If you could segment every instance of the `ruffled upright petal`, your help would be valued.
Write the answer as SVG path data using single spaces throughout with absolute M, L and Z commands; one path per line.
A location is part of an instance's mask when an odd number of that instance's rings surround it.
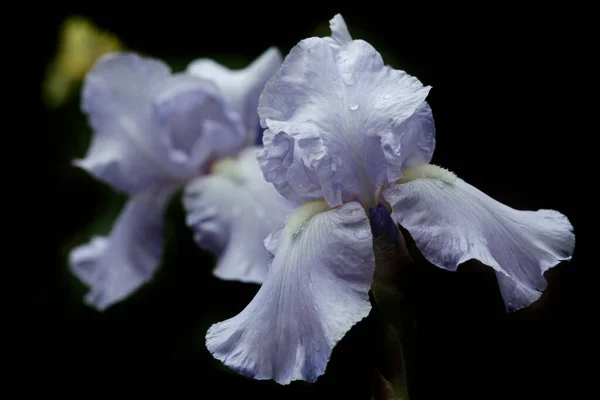
M 311 38 L 301 41 L 286 57 L 281 68 L 268 82 L 261 96 L 258 109 L 262 126 L 266 128 L 263 139 L 264 147 L 260 160 L 266 179 L 273 183 L 284 196 L 299 203 L 324 197 L 331 207 L 356 199 L 364 204 L 376 205 L 376 188 L 398 179 L 409 162 L 429 160 L 433 151 L 435 132 L 430 108 L 425 103 L 429 88 L 407 73 L 385 66 L 379 53 L 369 44 L 360 40 L 346 41 L 340 30 L 334 34 L 339 45 L 333 46 L 330 39 Z
M 332 210 L 323 201 L 308 203 L 298 208 L 289 218 L 284 229 L 267 240 L 270 249 L 274 252 L 267 278 L 250 304 L 237 316 L 214 325 L 207 331 L 206 344 L 209 351 L 231 369 L 255 379 L 272 379 L 284 385 L 294 380 L 314 381 L 324 373 L 333 348 L 352 326 L 368 315 L 371 308 L 368 295 L 374 269 L 374 259 L 369 221 L 360 203 L 352 202 Z
M 152 120 L 152 112 L 149 101 L 153 87 L 170 75 L 170 69 L 162 61 L 143 58 L 134 54 L 112 53 L 101 58 L 86 76 L 82 91 L 82 109 L 87 116 L 93 131 L 92 143 L 85 158 L 74 161 L 76 165 L 86 170 L 92 175 L 119 190 L 132 194 L 146 189 L 159 182 L 173 179 L 176 174 L 169 165 L 160 134 Z
M 269 233 L 281 227 L 284 223 L 286 216 L 293 211 L 294 205 L 280 195 L 271 184 L 264 180 L 256 158 L 259 148 L 252 147 L 242 150 L 236 159 L 226 159 L 215 164 L 212 175 L 196 179 L 185 188 L 184 204 L 187 214 L 187 223 L 193 229 L 196 242 L 201 247 L 220 256 L 213 274 L 222 279 L 258 283 L 262 283 L 266 276 L 270 256 L 263 242 Z
M 76 160 L 75 164 L 85 169 L 94 176 L 121 191 L 134 194 L 154 186 L 184 181 L 201 170 L 202 164 L 215 158 L 233 154 L 246 143 L 246 134 L 238 113 L 230 110 L 217 87 L 210 82 L 184 74 L 172 75 L 170 69 L 161 61 L 129 53 L 115 53 L 103 57 L 87 75 L 82 93 L 82 108 L 88 117 L 93 131 L 92 144 L 84 159 Z
M 153 90 L 152 102 L 155 123 L 164 131 L 164 143 L 169 155 L 169 159 L 190 174 L 196 174 L 216 159 L 235 154 L 242 148 L 247 145 L 247 134 L 239 113 L 232 109 L 217 86 L 211 81 L 194 77 L 180 72 L 165 79 Z
M 502 296 L 508 310 L 513 311 L 529 305 L 538 299 L 547 284 L 542 274 L 560 262 L 571 258 L 575 243 L 573 228 L 567 217 L 554 210 L 522 211 L 513 209 L 496 201 L 448 171 L 432 165 L 422 165 L 405 171 L 405 177 L 396 185 L 383 191 L 384 198 L 391 204 L 393 210 L 392 217 L 412 235 L 418 248 L 428 261 L 441 268 L 454 270 L 462 263 L 471 259 L 476 259 L 496 270 Z
M 175 186 L 150 189 L 140 193 L 130 199 L 116 221 L 108 237 L 95 237 L 88 243 L 73 249 L 69 255 L 69 265 L 72 273 L 88 286 L 90 290 L 85 299 L 87 303 L 101 311 L 132 294 L 138 287 L 150 280 L 161 262 L 163 251 L 163 232 L 165 211 L 171 197 L 176 190 Z
M 257 133 L 258 123 L 257 107 L 260 94 L 266 82 L 280 67 L 282 60 L 280 52 L 272 46 L 247 67 L 239 70 L 233 70 L 221 65 L 210 59 L 200 59 L 193 62 L 188 66 L 187 72 L 193 76 L 212 81 L 223 93 L 231 106 L 241 114 L 247 131 L 250 131 L 250 143 L 254 143 L 254 137 Z

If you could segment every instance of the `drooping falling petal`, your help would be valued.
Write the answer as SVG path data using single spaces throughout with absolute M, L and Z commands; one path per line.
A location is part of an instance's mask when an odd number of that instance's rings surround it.
M 209 59 L 200 59 L 193 62 L 187 67 L 187 72 L 193 76 L 212 81 L 222 91 L 232 108 L 241 112 L 246 129 L 251 132 L 250 143 L 254 143 L 254 137 L 257 133 L 258 123 L 257 107 L 260 94 L 266 82 L 280 67 L 282 60 L 280 52 L 272 46 L 247 67 L 239 70 L 232 70 Z
M 542 273 L 564 260 L 570 259 L 574 249 L 575 239 L 572 226 L 565 216 L 554 210 L 522 211 L 513 209 L 496 201 L 446 170 L 427 164 L 405 171 L 405 177 L 396 185 L 383 191 L 384 197 L 393 207 L 392 217 L 411 233 L 417 246 L 428 261 L 441 268 L 455 270 L 462 263 L 471 259 L 476 259 L 496 270 L 503 299 L 508 310 L 513 311 L 529 305 L 538 299 L 547 284 Z
M 360 204 L 353 201 L 331 211 L 324 201 L 303 204 L 290 216 L 283 230 L 266 241 L 270 250 L 274 252 L 267 278 L 250 304 L 237 316 L 211 326 L 206 335 L 206 345 L 213 356 L 235 371 L 256 379 L 273 379 L 283 385 L 295 380 L 314 381 L 324 373 L 333 348 L 352 326 L 369 314 L 371 307 L 368 296 L 374 268 L 372 241 L 368 218 Z
M 82 108 L 87 115 L 93 130 L 92 144 L 85 158 L 74 162 L 97 178 L 106 182 L 118 190 L 134 194 L 156 185 L 185 181 L 192 174 L 199 172 L 199 156 L 189 157 L 181 149 L 198 149 L 197 141 L 202 143 L 200 151 L 205 152 L 207 148 L 221 156 L 237 149 L 244 144 L 245 136 L 238 116 L 224 111 L 223 100 L 217 88 L 209 82 L 183 74 L 171 75 L 170 69 L 161 61 L 143 57 L 130 53 L 114 53 L 103 57 L 86 76 L 82 94 Z
M 256 158 L 259 147 L 249 147 L 240 152 L 237 158 L 222 160 L 215 165 L 211 175 L 199 178 L 187 185 L 184 197 L 184 206 L 187 213 L 187 224 L 193 228 L 196 241 L 200 247 L 220 255 L 214 273 L 217 277 L 227 280 L 239 280 L 245 282 L 262 283 L 266 276 L 270 256 L 264 246 L 264 240 L 270 232 L 277 230 L 284 224 L 286 216 L 294 210 L 295 206 L 279 194 L 272 185 L 264 180 Z
M 285 197 L 299 203 L 324 197 L 331 206 L 358 199 L 364 204 L 375 204 L 375 188 L 400 178 L 405 167 L 416 160 L 430 161 L 435 143 L 435 131 L 430 108 L 424 101 L 430 89 L 405 72 L 385 66 L 379 53 L 369 44 L 361 40 L 351 40 L 340 32 L 333 31 L 337 45 L 332 45 L 332 38 L 311 38 L 301 41 L 285 59 L 281 68 L 268 82 L 261 96 L 258 110 L 262 126 L 266 128 L 263 140 L 265 147 L 259 158 L 266 177 Z
M 76 276 L 90 288 L 85 301 L 100 311 L 127 297 L 140 286 L 150 280 L 161 261 L 163 250 L 163 226 L 164 214 L 170 198 L 176 189 L 173 185 L 146 190 L 132 197 L 116 221 L 109 236 L 105 237 L 94 237 L 91 241 L 72 250 L 69 256 L 69 265 L 72 272 Z

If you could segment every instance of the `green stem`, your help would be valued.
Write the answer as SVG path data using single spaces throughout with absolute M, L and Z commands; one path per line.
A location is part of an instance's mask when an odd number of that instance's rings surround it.
M 383 397 L 374 397 L 378 400 L 382 399 L 389 400 L 394 399 L 409 400 L 409 374 L 407 374 L 411 367 L 411 360 L 410 349 L 412 342 L 413 313 L 405 297 L 410 286 L 413 261 L 408 251 L 402 234 L 400 232 L 399 243 L 394 243 L 391 248 L 389 241 L 374 240 L 374 246 L 376 257 L 376 271 L 372 287 L 373 301 L 380 315 L 383 350 L 380 355 L 379 369 L 383 379 L 387 380 L 393 391 L 392 398 L 385 390 L 381 392 Z

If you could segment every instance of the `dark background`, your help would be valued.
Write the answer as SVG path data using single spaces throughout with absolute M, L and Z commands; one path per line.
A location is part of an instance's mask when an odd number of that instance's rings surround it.
M 317 32 L 325 34 L 328 19 L 341 11 L 354 37 L 370 41 L 394 67 L 403 69 L 433 87 L 429 97 L 437 125 L 437 148 L 432 162 L 443 166 L 499 201 L 518 209 L 552 208 L 566 214 L 575 228 L 577 243 L 573 261 L 559 265 L 546 274 L 550 286 L 538 304 L 513 314 L 505 314 L 492 272 L 477 265 L 465 265 L 454 274 L 425 265 L 413 276 L 411 298 L 416 308 L 417 328 L 411 390 L 413 399 L 458 398 L 582 398 L 598 371 L 595 339 L 598 335 L 597 265 L 581 255 L 590 241 L 581 227 L 591 217 L 582 210 L 583 200 L 593 193 L 581 191 L 579 180 L 584 178 L 584 152 L 591 136 L 581 105 L 589 75 L 584 75 L 582 55 L 587 51 L 577 28 L 586 12 L 572 7 L 526 9 L 522 6 L 451 7 L 395 2 L 393 8 L 380 1 L 340 7 L 291 2 L 262 6 L 260 4 L 209 3 L 144 5 L 136 8 L 95 2 L 88 7 L 54 8 L 41 19 L 35 48 L 40 82 L 45 65 L 55 53 L 59 25 L 67 15 L 77 14 L 91 18 L 97 25 L 117 35 L 129 48 L 175 63 L 208 56 L 231 65 L 247 63 L 273 44 L 286 54 L 296 42 Z M 203 335 L 210 324 L 237 314 L 255 294 L 257 286 L 220 282 L 210 276 L 212 258 L 195 247 L 176 198 L 168 214 L 166 259 L 156 278 L 128 300 L 100 314 L 80 303 L 85 290 L 67 271 L 64 259 L 68 249 L 94 234 L 107 232 L 124 199 L 69 164 L 73 158 L 84 156 L 90 134 L 75 100 L 60 110 L 48 111 L 39 103 L 45 129 L 40 149 L 47 159 L 40 175 L 48 178 L 47 203 L 52 211 L 44 219 L 46 251 L 40 250 L 45 260 L 33 274 L 40 282 L 33 295 L 38 304 L 33 319 L 41 320 L 32 370 L 62 393 L 93 393 L 103 389 L 120 396 L 131 390 L 143 396 L 167 388 L 174 398 L 185 395 L 197 398 L 368 398 L 375 343 L 371 317 L 354 328 L 335 349 L 327 374 L 315 385 L 295 384 L 286 387 L 241 378 L 219 366 L 203 346 Z

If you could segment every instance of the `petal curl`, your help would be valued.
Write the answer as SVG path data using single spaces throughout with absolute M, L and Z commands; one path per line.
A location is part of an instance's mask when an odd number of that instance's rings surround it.
M 346 23 L 341 14 L 337 14 L 329 21 L 329 25 L 332 33 L 330 38 L 332 42 L 332 44 L 336 45 L 341 46 L 350 42 L 352 38 L 348 30 Z
M 187 67 L 187 72 L 193 76 L 212 81 L 222 92 L 232 107 L 242 115 L 245 128 L 251 133 L 250 143 L 254 143 L 258 122 L 258 116 L 256 111 L 260 94 L 266 82 L 280 67 L 282 60 L 282 56 L 277 48 L 271 47 L 248 66 L 239 70 L 232 70 L 209 59 L 200 59 L 193 62 Z
M 566 216 L 554 210 L 522 211 L 513 209 L 491 198 L 445 169 L 426 164 L 407 170 L 401 183 L 383 191 L 383 196 L 392 206 L 394 220 L 408 230 L 426 259 L 438 267 L 454 271 L 462 263 L 471 259 L 476 259 L 496 270 L 501 291 L 507 310 L 513 311 L 529 305 L 538 299 L 547 284 L 542 273 L 565 260 L 570 260 L 575 244 L 573 228 Z
M 202 155 L 211 152 L 222 154 L 224 150 L 217 146 L 232 148 L 230 141 L 238 141 L 237 149 L 245 142 L 245 134 L 238 116 L 227 112 L 219 90 L 210 83 L 184 74 L 171 75 L 170 69 L 162 61 L 144 57 L 131 53 L 113 53 L 100 59 L 86 77 L 82 91 L 82 107 L 89 120 L 93 130 L 92 143 L 84 159 L 76 160 L 75 164 L 118 190 L 133 194 L 146 190 L 154 185 L 181 182 L 198 171 L 198 156 L 192 157 L 180 149 L 198 148 L 197 140 L 207 131 L 212 138 L 209 144 L 204 141 L 200 147 Z M 219 129 L 213 133 L 215 124 Z M 222 129 L 223 124 L 231 129 Z
M 322 201 L 309 203 L 300 207 L 292 214 L 275 242 L 277 247 L 266 280 L 251 303 L 237 316 L 211 326 L 206 335 L 206 344 L 209 351 L 231 369 L 255 379 L 273 379 L 282 385 L 297 380 L 314 381 L 324 373 L 333 348 L 352 326 L 368 315 L 371 308 L 368 296 L 374 268 L 374 260 L 369 222 L 364 210 L 358 203 L 352 202 L 332 210 Z
M 149 281 L 160 264 L 163 252 L 163 239 L 164 215 L 170 199 L 177 187 L 171 186 L 150 189 L 138 194 L 130 199 L 116 221 L 109 236 L 105 237 L 95 237 L 88 243 L 75 248 L 69 253 L 69 265 L 71 272 L 90 288 L 85 300 L 88 304 L 101 311 L 127 297 L 143 284 Z
M 375 205 L 375 192 L 377 187 L 400 178 L 408 160 L 416 158 L 429 161 L 433 150 L 431 139 L 422 139 L 434 137 L 433 121 L 429 107 L 424 102 L 430 88 L 405 72 L 385 66 L 380 54 L 369 44 L 361 40 L 353 40 L 337 47 L 332 46 L 330 39 L 310 38 L 302 41 L 291 50 L 280 69 L 266 85 L 260 99 L 258 110 L 262 126 L 266 128 L 263 138 L 265 147 L 260 159 L 267 179 L 272 182 L 285 197 L 299 203 L 324 197 L 331 207 L 346 201 L 358 200 L 364 204 Z
M 284 224 L 286 216 L 293 211 L 294 205 L 277 193 L 273 185 L 264 180 L 256 158 L 259 147 L 252 147 L 242 150 L 235 160 L 224 160 L 216 164 L 212 175 L 196 179 L 185 188 L 184 204 L 187 214 L 187 223 L 194 231 L 196 243 L 201 247 L 220 256 L 213 274 L 222 279 L 258 283 L 262 283 L 266 276 L 270 256 L 263 242 L 270 232 L 280 228 Z

